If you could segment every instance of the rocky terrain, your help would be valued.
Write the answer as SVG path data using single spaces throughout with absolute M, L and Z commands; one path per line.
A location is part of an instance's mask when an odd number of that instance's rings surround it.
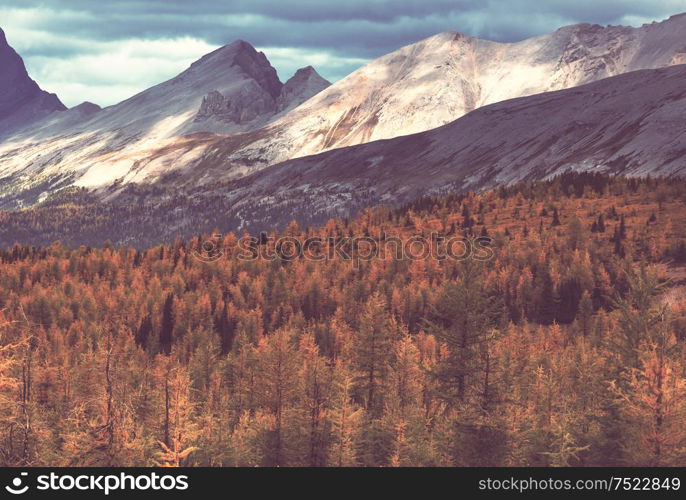
M 67 109 L 55 94 L 49 93 L 41 89 L 36 82 L 29 77 L 21 57 L 8 44 L 4 31 L 0 27 L 0 139 L 16 131 L 49 115 L 54 111 L 59 111 Z

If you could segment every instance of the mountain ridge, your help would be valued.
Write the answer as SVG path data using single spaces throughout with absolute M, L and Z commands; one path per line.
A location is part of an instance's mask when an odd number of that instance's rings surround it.
M 9 44 L 4 30 L 0 29 L 0 68 L 4 69 L 0 75 L 0 137 L 7 135 L 30 124 L 48 116 L 53 112 L 67 109 L 55 94 L 45 91 L 28 75 L 22 58 Z

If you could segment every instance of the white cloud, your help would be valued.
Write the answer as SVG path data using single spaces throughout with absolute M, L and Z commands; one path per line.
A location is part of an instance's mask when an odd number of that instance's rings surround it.
M 195 60 L 216 48 L 199 39 L 185 37 L 177 39 L 155 40 L 129 40 L 91 43 L 87 51 L 70 56 L 39 56 L 27 57 L 25 62 L 30 75 L 45 89 L 58 95 L 67 106 L 73 106 L 87 100 L 104 106 L 114 104 L 151 86 L 171 78 L 185 69 Z
M 91 14 L 67 10 L 59 11 L 43 8 L 0 8 L 0 18 L 10 44 L 23 58 L 29 73 L 45 90 L 56 93 L 67 106 L 73 106 L 85 101 L 91 101 L 103 106 L 114 104 L 143 90 L 178 74 L 200 57 L 216 48 L 201 39 L 187 36 L 165 39 L 132 39 L 104 41 L 81 38 L 70 33 L 57 30 L 49 31 L 36 27 L 46 22 L 58 24 L 67 21 L 95 22 Z

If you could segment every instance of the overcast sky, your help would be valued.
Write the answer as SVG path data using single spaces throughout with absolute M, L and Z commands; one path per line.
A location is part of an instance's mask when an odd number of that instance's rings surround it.
M 311 64 L 326 78 L 334 82 L 369 60 L 407 44 L 446 30 L 453 30 L 498 41 L 514 41 L 552 31 L 561 26 L 581 22 L 638 26 L 686 11 L 686 0 L 304 0 L 296 1 L 272 0 L 0 0 L 0 25 L 6 32 L 9 43 L 22 55 L 31 75 L 45 89 L 56 93 L 70 107 L 87 99 L 102 105 L 112 104 L 177 74 L 202 55 L 236 39 L 244 39 L 266 53 L 284 82 L 298 68 Z

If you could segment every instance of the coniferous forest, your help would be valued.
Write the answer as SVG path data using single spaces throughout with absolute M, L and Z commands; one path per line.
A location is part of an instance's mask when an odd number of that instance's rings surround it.
M 428 197 L 401 208 L 373 207 L 348 220 L 331 220 L 321 227 L 300 227 L 294 221 L 279 234 L 256 234 L 253 259 L 240 258 L 245 234 L 223 234 L 206 247 L 211 234 L 143 250 L 106 244 L 98 248 L 54 244 L 42 247 L 16 245 L 0 251 L 0 466 L 605 466 L 674 466 L 686 462 L 686 205 L 686 181 L 566 174 L 550 181 L 518 184 L 483 192 Z M 391 239 L 439 248 L 450 236 L 480 242 L 480 258 L 399 258 L 391 252 L 357 259 L 334 253 L 323 259 L 288 253 L 276 242 L 278 235 L 298 243 L 315 237 L 321 243 L 314 252 L 326 253 L 331 243 L 346 245 L 355 237 L 379 244 Z

